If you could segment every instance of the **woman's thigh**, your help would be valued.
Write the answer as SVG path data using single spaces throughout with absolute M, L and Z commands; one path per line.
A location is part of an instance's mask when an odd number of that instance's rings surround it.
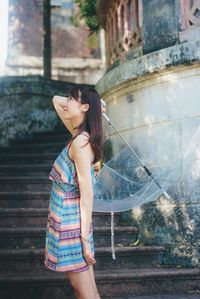
M 93 299 L 95 298 L 97 294 L 97 290 L 94 276 L 93 265 L 89 265 L 89 269 L 84 271 L 78 272 L 67 272 L 67 276 L 69 279 L 72 285 L 75 290 L 76 294 L 82 299 Z

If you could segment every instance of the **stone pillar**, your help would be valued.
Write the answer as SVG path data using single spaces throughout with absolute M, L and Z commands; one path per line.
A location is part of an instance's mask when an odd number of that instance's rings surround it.
M 176 44 L 178 39 L 178 21 L 176 17 L 176 5 L 174 0 L 142 0 L 142 9 L 143 13 L 142 18 L 142 22 L 143 50 L 144 54 L 163 49 Z

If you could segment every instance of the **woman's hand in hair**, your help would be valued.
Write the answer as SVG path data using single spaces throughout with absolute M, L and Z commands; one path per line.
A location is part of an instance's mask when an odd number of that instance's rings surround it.
M 103 107 L 101 104 L 101 112 L 104 113 L 106 112 L 106 107 Z
M 104 100 L 102 98 L 101 101 L 101 112 L 104 113 L 106 112 L 106 104 Z

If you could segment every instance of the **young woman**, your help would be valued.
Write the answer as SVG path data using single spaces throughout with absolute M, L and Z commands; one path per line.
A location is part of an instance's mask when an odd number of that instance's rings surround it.
M 52 181 L 52 189 L 50 195 L 46 235 L 45 252 L 45 259 L 44 263 L 47 268 L 55 271 L 66 272 L 69 279 L 75 292 L 77 299 L 100 299 L 95 281 L 93 266 L 96 262 L 94 254 L 94 246 L 92 226 L 93 194 L 94 164 L 102 158 L 103 141 L 102 118 L 102 112 L 106 110 L 101 106 L 100 96 L 94 88 L 75 87 L 70 90 L 68 97 L 53 96 L 53 104 L 55 109 L 63 123 L 72 135 L 70 139 L 55 161 L 51 170 L 49 177 Z

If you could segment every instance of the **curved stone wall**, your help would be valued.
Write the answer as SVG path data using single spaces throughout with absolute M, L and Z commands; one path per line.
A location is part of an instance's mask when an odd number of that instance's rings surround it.
M 200 126 L 200 107 L 199 103 L 200 85 L 200 42 L 195 42 L 175 46 L 158 51 L 133 60 L 127 61 L 107 72 L 97 84 L 97 88 L 107 103 L 107 113 L 122 135 L 132 146 L 146 164 L 152 169 L 159 165 L 169 165 L 174 166 L 176 162 L 186 151 L 191 138 Z M 162 197 L 153 202 L 139 206 L 127 212 L 127 216 L 138 223 L 140 230 L 140 241 L 145 244 L 166 244 L 167 250 L 164 261 L 168 265 L 195 266 L 199 265 L 200 235 L 199 231 L 200 223 L 199 216 L 200 210 L 198 190 L 200 182 L 197 173 L 193 173 L 189 163 L 180 181 L 171 187 L 171 200 Z M 123 142 L 109 125 L 105 124 L 107 139 L 111 143 L 114 156 L 125 146 Z M 195 161 L 199 166 L 198 157 Z

